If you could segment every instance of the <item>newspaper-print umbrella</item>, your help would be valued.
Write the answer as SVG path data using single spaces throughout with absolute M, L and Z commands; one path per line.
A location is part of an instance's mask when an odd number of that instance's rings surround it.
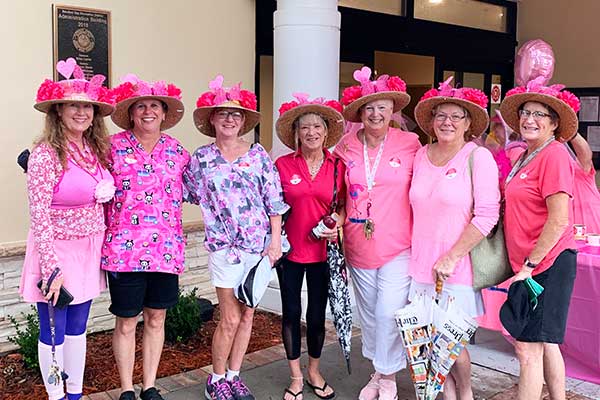
M 351 350 L 352 322 L 352 312 L 345 259 L 341 249 L 341 239 L 337 242 L 327 241 L 327 259 L 330 275 L 328 289 L 328 295 L 330 310 L 342 352 L 345 357 L 348 373 L 351 374 L 350 354 Z
M 438 303 L 442 292 L 443 282 L 439 280 L 436 283 L 436 298 L 425 296 L 417 296 L 412 303 L 397 311 L 395 315 L 397 325 L 400 330 L 403 342 L 406 349 L 410 373 L 415 387 L 416 399 L 421 400 L 434 400 L 443 387 L 446 378 L 452 366 L 474 333 L 477 327 L 476 321 L 456 306 L 453 301 L 448 301 L 448 307 L 445 311 Z

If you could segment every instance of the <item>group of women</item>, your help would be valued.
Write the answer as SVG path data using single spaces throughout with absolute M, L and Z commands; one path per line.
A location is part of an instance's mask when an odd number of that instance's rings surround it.
M 254 310 L 238 302 L 234 293 L 248 271 L 264 257 L 277 266 L 282 302 L 282 335 L 291 375 L 283 400 L 302 400 L 304 382 L 318 398 L 331 399 L 337 394 L 321 374 L 319 362 L 325 335 L 325 312 L 329 274 L 325 244 L 343 229 L 345 254 L 353 282 L 362 335 L 362 354 L 373 363 L 373 374 L 357 397 L 362 400 L 397 399 L 395 374 L 406 366 L 406 359 L 393 314 L 420 293 L 434 293 L 436 280 L 444 281 L 442 302 L 452 299 L 472 317 L 483 314 L 482 294 L 474 289 L 469 252 L 498 224 L 501 200 L 497 166 L 490 151 L 473 143 L 488 127 L 487 98 L 479 89 L 453 88 L 448 81 L 426 93 L 415 108 L 415 120 L 432 142 L 422 147 L 416 134 L 393 127 L 392 116 L 410 102 L 405 83 L 397 76 L 382 76 L 372 82 L 367 66 L 353 74 L 359 83 L 344 90 L 342 103 L 295 93 L 296 100 L 282 104 L 276 126 L 277 136 L 292 152 L 273 162 L 261 144 L 251 144 L 239 137 L 260 123 L 255 94 L 238 86 L 224 87 L 222 75 L 209 83 L 210 90 L 199 96 L 193 118 L 198 131 L 216 140 L 190 155 L 177 140 L 163 132 L 180 122 L 184 112 L 180 91 L 172 84 L 145 82 L 130 74 L 117 88 L 107 91 L 98 76 L 86 81 L 78 67 L 67 60 L 58 69 L 67 80 L 42 83 L 35 107 L 46 114 L 46 127 L 29 160 L 28 185 L 32 221 L 20 291 L 26 300 L 37 303 L 41 329 L 39 345 L 40 365 L 50 400 L 81 398 L 85 356 L 85 331 L 91 300 L 105 288 L 105 270 L 111 297 L 110 311 L 117 316 L 112 345 L 121 380 L 121 400 L 136 399 L 132 379 L 135 356 L 135 329 L 140 312 L 144 315 L 142 400 L 163 399 L 154 384 L 162 349 L 166 311 L 177 302 L 178 276 L 184 271 L 184 241 L 181 219 L 182 200 L 199 205 L 204 217 L 209 271 L 220 304 L 220 319 L 212 343 L 213 371 L 206 384 L 205 398 L 223 400 L 250 400 L 255 398 L 239 374 L 251 333 Z M 545 287 L 525 329 L 515 344 L 521 367 L 519 399 L 539 398 L 544 377 L 554 399 L 564 395 L 564 369 L 558 345 L 563 340 L 568 306 L 575 273 L 575 250 L 571 229 L 574 166 L 564 144 L 576 134 L 578 100 L 567 92 L 532 84 L 509 92 L 501 107 L 506 122 L 528 145 L 506 178 L 503 213 L 510 261 L 517 281 L 531 276 Z M 444 385 L 444 399 L 473 399 L 469 353 L 463 350 Z M 301 351 L 301 288 L 305 276 L 307 285 L 306 336 L 309 359 L 305 380 L 299 359 Z M 67 374 L 66 388 L 48 379 L 48 370 L 55 361 Z M 54 308 L 62 286 L 75 298 L 66 308 Z M 108 138 L 102 117 L 109 116 L 123 131 Z M 283 215 L 291 250 L 281 261 Z M 345 121 L 363 124 L 361 129 L 343 136 Z

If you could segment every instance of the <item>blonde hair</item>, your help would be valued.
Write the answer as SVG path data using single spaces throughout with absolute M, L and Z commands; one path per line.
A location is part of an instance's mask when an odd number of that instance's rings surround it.
M 301 118 L 302 119 L 305 117 L 312 117 L 316 120 L 320 120 L 323 124 L 325 133 L 326 136 L 328 133 L 328 127 L 329 121 L 322 115 L 318 113 L 314 112 L 309 112 L 303 114 L 299 116 L 293 121 L 292 125 L 292 129 L 294 133 L 294 142 L 297 150 L 299 149 L 301 144 L 298 136 L 298 132 Z M 323 144 L 325 146 L 325 140 Z
M 58 104 L 51 107 L 47 113 L 45 119 L 45 127 L 42 135 L 35 140 L 34 145 L 45 143 L 54 149 L 63 167 L 66 168 L 67 164 L 67 140 L 63 130 L 63 124 L 61 119 L 58 114 Z M 104 122 L 104 118 L 100 116 L 98 107 L 94 105 L 94 115 L 91 126 L 83 133 L 83 137 L 98 160 L 105 169 L 108 165 L 110 146 L 109 136 Z

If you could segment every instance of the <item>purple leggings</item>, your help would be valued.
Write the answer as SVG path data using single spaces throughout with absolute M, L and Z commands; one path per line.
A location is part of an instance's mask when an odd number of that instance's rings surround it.
M 65 334 L 71 336 L 75 336 L 80 335 L 86 332 L 88 318 L 92 301 L 90 300 L 84 303 L 73 305 L 69 305 L 61 309 L 54 308 L 55 332 L 55 344 L 59 345 L 63 343 Z M 50 346 L 51 344 L 50 324 L 48 310 L 48 303 L 38 302 L 37 307 L 40 325 L 40 331 L 39 340 L 43 343 Z

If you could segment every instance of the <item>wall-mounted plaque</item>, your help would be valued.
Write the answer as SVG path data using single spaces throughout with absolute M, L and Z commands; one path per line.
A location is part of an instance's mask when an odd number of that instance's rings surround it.
M 54 65 L 60 60 L 64 60 L 70 57 L 74 58 L 85 74 L 87 80 L 96 74 L 102 74 L 107 78 L 105 84 L 110 86 L 111 78 L 111 42 L 110 11 L 76 7 L 54 4 L 53 9 L 53 35 Z M 55 68 L 54 73 L 55 80 L 63 77 L 59 77 Z

